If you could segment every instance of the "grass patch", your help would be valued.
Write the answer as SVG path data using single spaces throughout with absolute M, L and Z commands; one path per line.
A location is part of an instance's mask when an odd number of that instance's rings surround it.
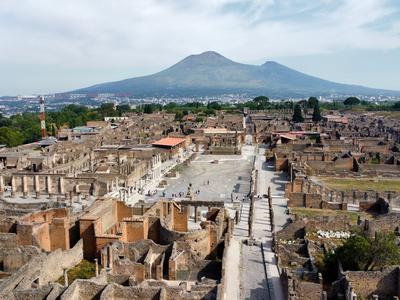
M 322 181 L 331 189 L 347 191 L 356 189 L 362 191 L 373 190 L 379 192 L 391 191 L 400 192 L 400 179 L 388 179 L 366 178 L 361 179 L 343 178 L 345 179 L 339 178 L 321 178 Z
M 376 115 L 387 117 L 390 117 L 398 119 L 400 119 L 400 111 L 377 111 L 373 113 Z
M 372 216 L 364 212 L 360 212 L 346 211 L 339 210 L 319 209 L 303 208 L 299 208 L 295 207 L 297 208 L 290 208 L 290 212 L 299 216 L 299 217 L 303 217 L 312 218 L 318 216 L 346 216 L 349 218 L 350 222 L 353 226 L 357 224 L 357 220 L 359 215 L 364 219 L 370 219 L 371 217 Z
M 72 268 L 67 271 L 68 277 L 68 282 L 69 286 L 75 279 L 89 279 L 95 276 L 95 263 L 91 262 L 87 260 L 82 260 L 81 262 Z M 62 276 L 56 281 L 62 285 L 64 284 L 64 277 Z

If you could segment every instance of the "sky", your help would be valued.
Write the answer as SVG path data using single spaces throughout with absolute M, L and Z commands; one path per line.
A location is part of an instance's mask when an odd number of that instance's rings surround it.
M 359 84 L 371 87 L 400 90 L 400 0 L 56 0 L 0 0 L 0 95 L 16 95 L 61 92 L 84 87 L 94 84 L 150 74 L 162 70 L 189 55 L 212 50 L 240 63 L 259 64 L 272 60 L 306 73 L 337 82 Z

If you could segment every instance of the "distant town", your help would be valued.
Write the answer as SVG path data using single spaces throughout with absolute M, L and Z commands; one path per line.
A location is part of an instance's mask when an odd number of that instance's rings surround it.
M 194 102 L 199 102 L 205 104 L 216 101 L 217 102 L 227 104 L 233 104 L 244 103 L 253 99 L 254 95 L 240 94 L 225 94 L 217 96 L 197 97 L 147 97 L 139 98 L 124 94 L 105 93 L 91 94 L 60 93 L 58 94 L 50 94 L 44 95 L 47 111 L 56 111 L 61 109 L 65 106 L 71 104 L 84 106 L 90 108 L 98 107 L 102 104 L 107 103 L 113 103 L 116 105 L 128 104 L 132 109 L 139 105 L 147 104 L 151 103 L 165 105 L 172 102 L 180 104 Z M 37 112 L 39 109 L 37 101 L 38 95 L 19 95 L 17 96 L 0 96 L 0 111 L 3 116 L 9 116 L 20 113 L 27 112 Z M 391 102 L 400 100 L 400 96 L 374 96 L 356 95 L 359 99 L 373 103 L 380 103 Z M 320 102 L 330 102 L 339 100 L 343 100 L 354 95 L 344 95 L 333 94 L 328 96 L 318 96 Z M 283 100 L 296 102 L 304 99 L 303 96 L 298 98 L 288 98 Z M 282 98 L 270 98 L 271 102 L 282 101 Z

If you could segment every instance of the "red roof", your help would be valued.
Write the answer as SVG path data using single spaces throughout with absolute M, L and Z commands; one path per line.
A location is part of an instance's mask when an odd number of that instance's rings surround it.
M 164 138 L 152 143 L 152 145 L 157 146 L 166 146 L 173 147 L 182 143 L 185 142 L 185 139 L 180 138 L 168 137 L 166 138 Z

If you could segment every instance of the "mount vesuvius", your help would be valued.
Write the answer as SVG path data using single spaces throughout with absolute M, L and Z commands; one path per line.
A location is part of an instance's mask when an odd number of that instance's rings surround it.
M 392 91 L 372 88 L 356 85 L 341 84 L 325 80 L 302 73 L 275 62 L 269 61 L 260 66 L 237 63 L 213 51 L 209 51 L 198 55 L 191 55 L 172 66 L 162 71 L 152 75 L 99 84 L 74 91 L 74 93 L 124 93 L 139 97 L 150 96 L 167 96 L 171 97 L 190 96 L 210 96 L 224 94 L 232 94 L 266 95 L 272 97 L 289 97 L 314 96 L 334 94 L 340 94 L 347 95 L 351 94 L 364 95 L 400 95 L 400 91 Z

